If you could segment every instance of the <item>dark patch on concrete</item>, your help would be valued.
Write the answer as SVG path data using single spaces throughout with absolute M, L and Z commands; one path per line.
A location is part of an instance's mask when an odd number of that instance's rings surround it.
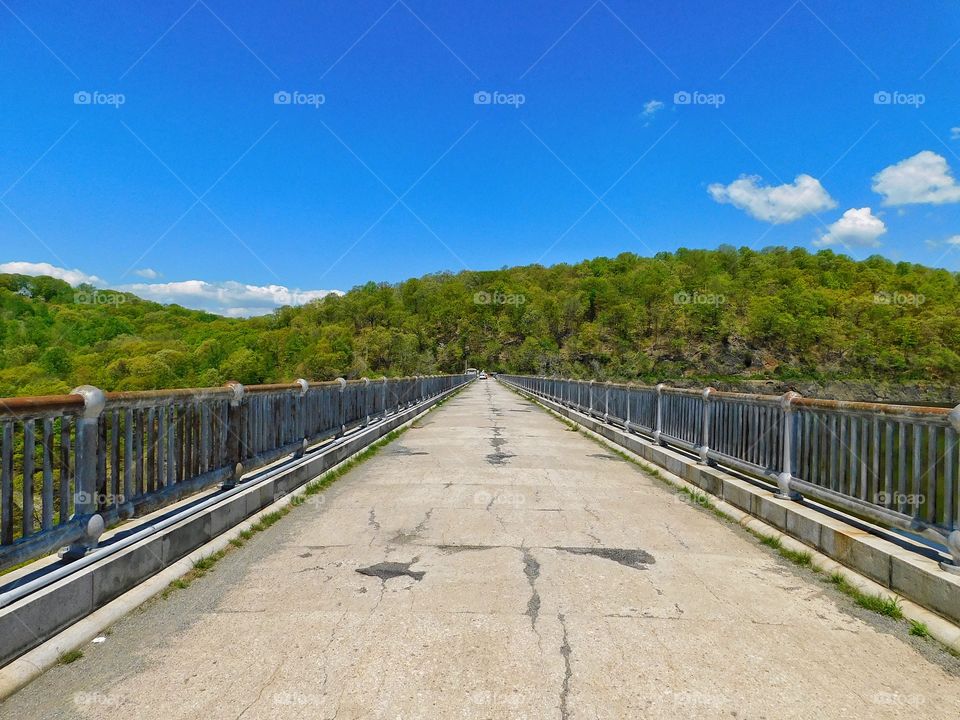
M 563 547 L 555 547 L 554 549 L 578 555 L 591 555 L 616 562 L 622 565 L 635 569 L 644 569 L 644 565 L 655 564 L 655 558 L 647 552 L 637 549 L 609 548 Z
M 524 573 L 531 588 L 531 596 L 528 601 L 525 613 L 531 620 L 531 625 L 535 630 L 541 604 L 541 600 L 535 584 L 540 575 L 540 567 L 539 563 L 528 550 L 530 549 L 522 548 L 524 568 Z
M 368 523 L 369 526 L 375 529 L 378 533 L 382 527 L 376 519 L 375 511 L 372 507 L 369 512 Z
M 560 508 L 536 508 L 533 510 L 540 512 L 560 512 L 563 510 Z
M 590 457 L 610 461 L 615 461 L 626 462 L 621 458 L 614 455 L 610 455 L 603 453 L 595 453 L 588 456 Z
M 493 549 L 498 549 L 504 546 L 462 545 L 448 545 L 447 544 L 434 546 L 440 551 L 450 553 L 456 553 L 466 551 L 483 551 Z
M 507 440 L 501 437 L 502 431 L 501 427 L 495 425 L 492 429 L 494 436 L 488 440 L 495 451 L 485 456 L 486 461 L 490 464 L 496 466 L 500 466 L 505 465 L 510 458 L 516 456 L 502 450 L 503 446 L 507 444 Z
M 376 577 L 385 582 L 390 579 L 403 576 L 409 577 L 419 582 L 425 576 L 425 571 L 413 571 L 409 569 L 416 561 L 416 559 L 408 563 L 388 562 L 382 562 L 368 567 L 356 569 L 356 572 L 366 576 Z
M 515 457 L 515 455 L 501 452 L 495 452 L 485 456 L 486 460 L 490 465 L 499 466 L 505 465 L 509 459 Z
M 565 671 L 560 693 L 560 710 L 561 720 L 567 720 L 569 716 L 568 700 L 572 671 L 570 659 L 572 651 L 568 638 L 567 628 L 565 622 L 565 616 L 559 613 L 558 617 L 562 630 L 562 643 L 560 647 L 560 653 L 563 658 Z
M 308 552 L 306 552 L 299 555 L 298 556 L 298 557 L 303 558 L 307 558 L 312 557 L 312 553 Z
M 429 453 L 425 451 L 416 451 L 404 446 L 397 446 L 384 454 L 386 455 L 407 456 L 428 455 Z

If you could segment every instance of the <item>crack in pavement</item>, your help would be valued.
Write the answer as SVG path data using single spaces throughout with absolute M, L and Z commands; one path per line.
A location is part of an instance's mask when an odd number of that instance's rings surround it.
M 570 659 L 572 651 L 569 641 L 567 628 L 564 614 L 558 614 L 558 619 L 561 625 L 562 631 L 562 643 L 560 647 L 560 653 L 564 661 L 565 672 L 560 692 L 560 714 L 562 720 L 568 720 L 569 715 L 568 700 L 572 672 Z

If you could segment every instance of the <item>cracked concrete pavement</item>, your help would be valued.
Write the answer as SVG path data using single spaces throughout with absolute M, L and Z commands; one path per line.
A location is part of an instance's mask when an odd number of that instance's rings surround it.
M 958 662 L 887 621 L 858 610 L 813 575 L 789 565 L 736 527 L 726 524 L 492 381 L 479 381 L 426 417 L 392 444 L 222 561 L 188 588 L 152 601 L 115 625 L 102 643 L 86 645 L 83 659 L 50 671 L 2 705 L 0 715 L 12 718 L 231 718 L 544 718 L 727 717 L 752 718 L 957 717 L 960 713 Z

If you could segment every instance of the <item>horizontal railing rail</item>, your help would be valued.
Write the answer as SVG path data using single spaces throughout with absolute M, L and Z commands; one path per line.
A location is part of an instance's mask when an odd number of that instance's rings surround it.
M 954 559 L 952 570 L 960 566 L 960 442 L 960 405 L 952 409 L 805 398 L 791 391 L 781 396 L 684 389 L 527 376 L 498 375 L 507 384 L 624 428 L 627 432 L 645 434 L 661 445 L 671 445 L 695 453 L 704 464 L 721 464 L 776 484 L 780 498 L 798 499 L 805 495 L 859 517 L 894 529 L 907 530 L 945 544 Z
M 121 520 L 168 505 L 188 495 L 221 483 L 232 485 L 244 474 L 290 454 L 301 455 L 309 446 L 366 425 L 469 382 L 471 375 L 446 375 L 322 382 L 297 381 L 291 384 L 243 385 L 232 381 L 223 387 L 108 393 L 83 385 L 69 395 L 0 399 L 0 569 L 36 558 L 68 544 L 67 557 L 77 557 L 93 547 L 104 528 Z

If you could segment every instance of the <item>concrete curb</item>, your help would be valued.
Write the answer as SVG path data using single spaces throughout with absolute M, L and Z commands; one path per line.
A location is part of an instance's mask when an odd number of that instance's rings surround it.
M 26 630 L 36 637 L 43 635 L 33 648 L 14 656 L 0 671 L 0 700 L 5 699 L 58 662 L 64 653 L 84 645 L 121 617 L 167 587 L 169 583 L 192 570 L 195 562 L 222 549 L 265 515 L 290 504 L 295 497 L 305 494 L 307 484 L 315 478 L 330 472 L 398 428 L 407 427 L 429 412 L 434 406 L 458 392 L 461 388 L 455 388 L 369 428 L 320 454 L 310 462 L 289 468 L 262 487 L 255 487 L 113 555 L 12 604 L 0 612 L 0 627 L 12 628 L 19 624 L 19 636 Z M 91 609 L 97 583 L 111 586 L 111 597 Z M 46 621 L 46 627 L 32 628 L 26 623 L 31 620 Z M 17 613 L 29 612 L 32 603 L 40 607 L 24 620 Z M 79 611 L 68 605 L 72 598 L 82 598 Z M 157 553 L 169 554 L 178 553 L 165 563 Z M 193 542 L 205 536 L 213 535 L 207 541 Z M 8 645 L 12 642 L 8 635 L 1 644 Z M 145 563 L 144 555 L 154 556 Z M 52 610 L 53 618 L 44 617 Z
M 812 566 L 826 573 L 839 572 L 853 586 L 865 593 L 899 600 L 906 619 L 924 623 L 932 637 L 953 651 L 960 652 L 960 616 L 941 612 L 942 602 L 932 607 L 903 591 L 903 587 L 892 588 L 871 577 L 884 554 L 889 562 L 908 562 L 924 574 L 916 576 L 937 587 L 924 595 L 938 600 L 945 595 L 960 603 L 960 585 L 955 576 L 941 571 L 936 563 L 853 526 L 791 501 L 777 500 L 773 494 L 715 468 L 699 465 L 691 459 L 559 404 L 505 384 L 510 389 L 547 410 L 575 422 L 589 436 L 641 463 L 656 465 L 668 483 L 692 492 L 709 494 L 714 507 L 734 522 L 749 530 L 779 539 L 784 548 L 810 554 Z M 823 550 L 842 548 L 844 563 Z M 865 543 L 870 551 L 850 552 L 855 543 Z M 804 522 L 792 521 L 787 511 L 799 512 Z M 753 508 L 762 508 L 766 517 L 753 512 Z M 806 541 L 815 536 L 820 539 L 817 545 Z M 769 522 L 768 518 L 782 517 L 782 522 Z M 835 541 L 824 543 L 823 534 Z M 861 572 L 861 562 L 869 572 Z M 772 509 L 785 506 L 782 512 Z

